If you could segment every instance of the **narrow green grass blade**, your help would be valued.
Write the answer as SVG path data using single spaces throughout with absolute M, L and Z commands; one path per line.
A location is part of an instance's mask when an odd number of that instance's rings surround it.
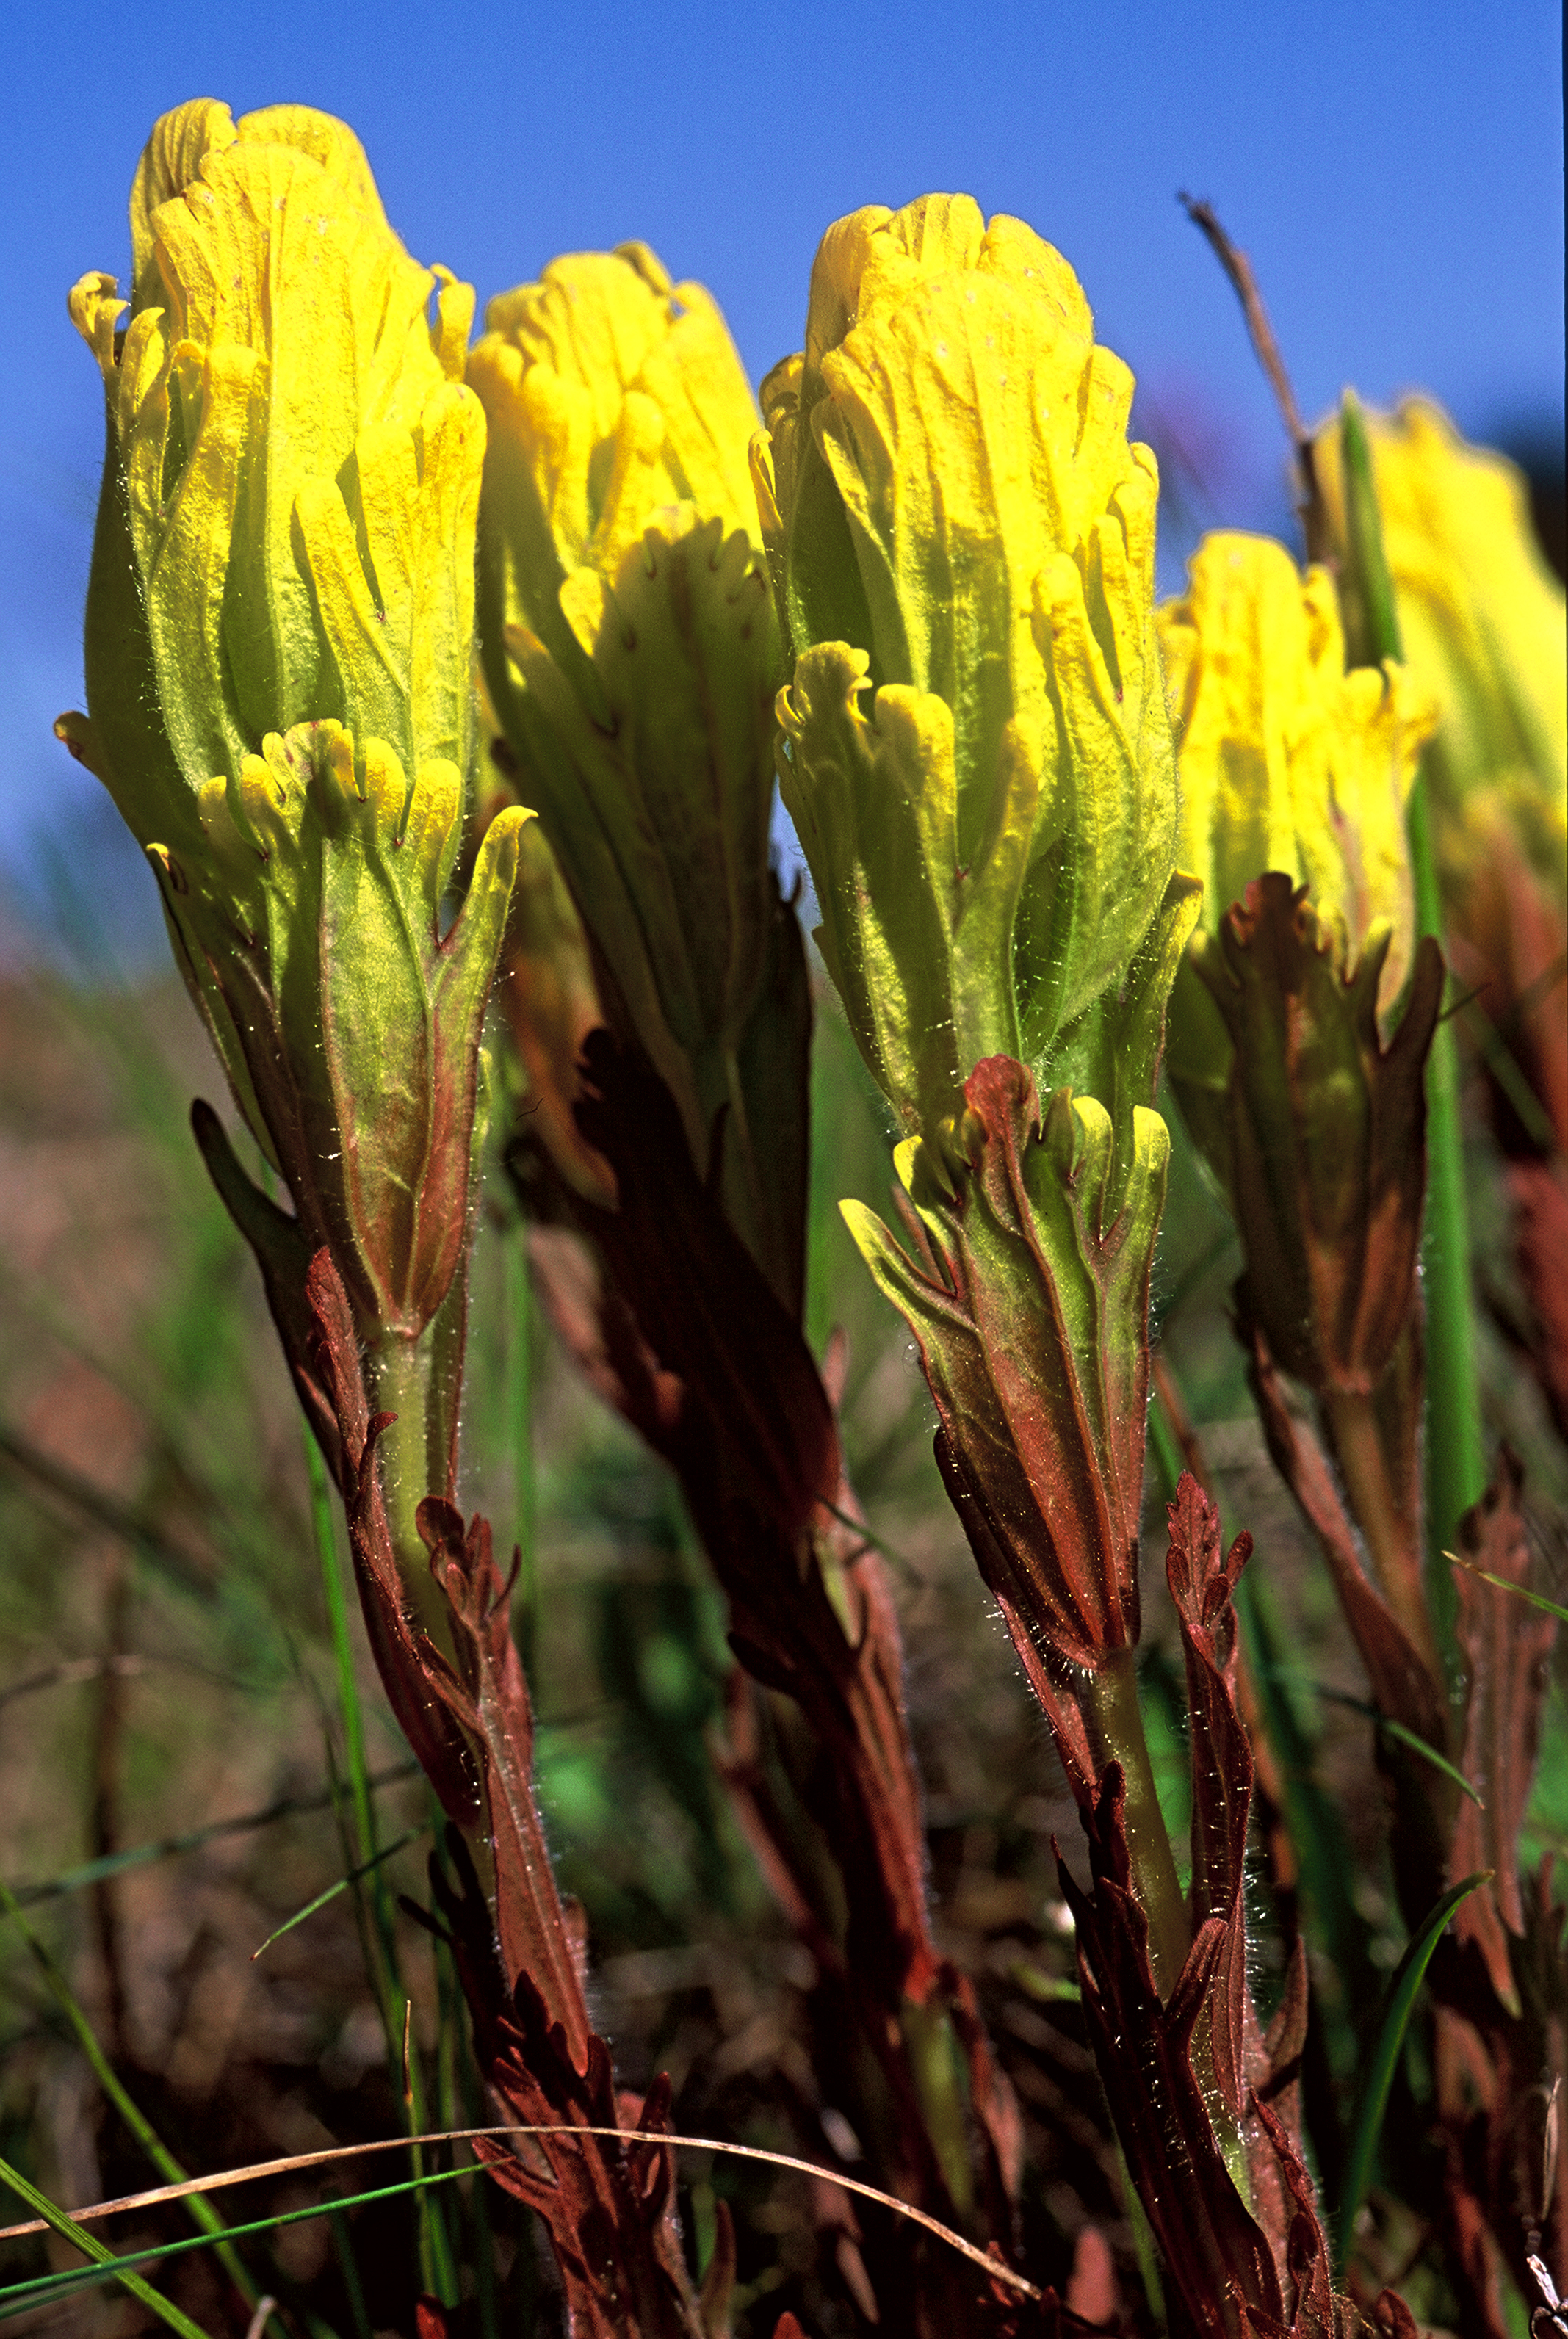
M 1443 1555 L 1454 1564 L 1460 1567 L 1493 1587 L 1507 1592 L 1548 1613 L 1568 1625 L 1568 1607 L 1535 1591 L 1482 1569 L 1471 1562 L 1450 1551 Z
M 421 2286 L 450 2308 L 459 2303 L 459 2290 L 454 2253 L 443 2207 L 421 2190 L 415 2196 Z M 411 2137 L 426 2132 L 427 2106 L 419 2050 L 411 2038 L 411 2001 L 403 1998 L 405 2053 L 403 2098 L 406 2120 Z M 451 2172 L 426 2171 L 424 2146 L 413 2142 L 409 2147 L 409 2163 L 416 2177 Z
M 1483 1811 L 1485 1807 L 1484 1798 L 1458 1767 L 1406 1726 L 1385 1715 L 1378 1714 L 1376 1722 L 1383 1732 L 1405 1746 L 1421 1759 L 1450 1779 Z
M 340 2204 L 334 2204 L 329 2209 L 335 2250 L 344 2282 L 357 2339 L 374 2339 L 367 2309 L 349 2222 Z
M 498 2188 L 477 2179 L 460 2194 L 470 2238 L 469 2262 L 473 2269 L 481 2339 L 500 2339 L 495 2241 L 488 2211 L 492 2200 L 508 2198 Z M 460 2117 L 449 2124 L 454 2127 L 482 2124 L 488 2107 L 485 2092 L 477 2068 L 466 2007 L 451 1947 L 444 1939 L 435 1943 L 445 2022 L 445 2001 L 449 1998 L 453 2009 L 450 2033 L 456 2048 L 455 2093 L 462 2105 Z M 518 2328 L 533 2328 L 527 2310 L 521 2312 Z
M 325 1462 L 313 1435 L 306 1428 L 303 1440 L 310 1490 L 311 1521 L 335 1664 L 339 1712 L 342 1728 L 360 1861 L 370 1862 L 377 1850 L 375 1815 L 370 1794 L 362 1717 L 349 1625 L 345 1584 L 337 1550 L 334 1513 Z
M 112 2251 L 24 2177 L 9 2162 L 0 2157 L 0 2179 L 54 2229 L 95 2264 L 90 2278 L 96 2280 L 111 2275 L 182 2339 L 209 2339 L 203 2329 L 135 2273 L 122 2268 Z M 212 2246 L 206 2236 L 183 2245 L 185 2248 Z M 138 2257 L 159 2257 L 160 2251 L 138 2254 Z M 69 2283 L 81 2279 L 68 2275 L 65 2278 Z
M 1119 2141 L 1113 2145 L 1120 2177 L 1123 2201 L 1131 2232 L 1135 2254 L 1146 2300 L 1156 2328 L 1164 2332 L 1168 2324 L 1157 2244 L 1142 2203 L 1134 2185 Z
M 18 2191 L 36 2214 L 64 2233 L 96 2261 L 94 2265 L 0 2288 L 0 2320 L 51 2299 L 111 2279 L 123 2280 L 129 2288 L 138 2282 L 132 2269 L 154 2261 L 164 2261 L 222 2243 L 229 2244 L 314 2219 L 340 2216 L 347 2211 L 445 2183 L 473 2172 L 466 2168 L 430 2172 L 385 2186 L 229 2227 L 212 2236 L 202 2235 L 117 2256 L 86 2230 L 76 2226 L 0 2159 L 0 2176 Z M 143 2284 L 137 2289 L 170 2320 L 180 2313 Z M 174 2325 L 190 2339 L 207 2339 L 207 2335 L 182 2315 Z
M 1462 1771 L 1410 1728 L 1381 1712 L 1376 1705 L 1351 1693 L 1328 1688 L 1310 1675 L 1276 1667 L 1273 1677 L 1277 1681 L 1307 1688 L 1321 1700 L 1363 1714 L 1370 1718 L 1383 1733 L 1401 1743 L 1456 1784 L 1481 1810 L 1486 1809 L 1483 1796 Z
M 822 1505 L 835 1520 L 862 1538 L 865 1545 L 888 1560 L 917 1584 L 922 1584 L 927 1580 L 923 1571 L 902 1551 L 873 1530 L 865 1521 L 824 1500 Z
M 1386 2106 L 1388 2094 L 1409 2019 L 1426 1969 L 1443 1931 L 1457 1908 L 1493 1874 L 1484 1870 L 1462 1880 L 1438 1900 L 1409 1943 L 1391 1985 L 1379 2033 L 1364 2084 L 1352 2132 L 1337 2223 L 1340 2267 L 1348 2263 L 1356 2219 L 1366 2187 Z
M 252 1963 L 280 1939 L 351 1887 L 373 1869 L 427 1832 L 425 1826 L 419 1826 L 407 1831 L 369 1860 L 333 1882 L 290 1917 L 251 1954 Z
M 1025 1961 L 1020 1961 L 1008 1968 L 1008 1979 L 1038 2002 L 1046 2003 L 1064 2002 L 1077 2003 L 1081 2001 L 1081 1989 L 1079 1983 L 1066 1978 L 1047 1973 Z
M 1453 1685 L 1457 1680 L 1455 1588 L 1442 1560 L 1464 1514 L 1482 1498 L 1487 1479 L 1481 1416 L 1467 1199 L 1464 1187 L 1457 1057 L 1452 1024 L 1445 1019 L 1437 1026 L 1427 1064 L 1427 1190 L 1423 1274 L 1426 1311 L 1426 1468 L 1429 1605 Z M 1367 652 L 1376 663 L 1404 656 L 1395 597 L 1385 550 L 1369 445 L 1359 404 L 1348 390 L 1342 408 L 1341 441 L 1349 548 L 1368 632 Z M 1424 770 L 1412 791 L 1407 818 L 1419 934 L 1443 940 L 1444 921 L 1427 795 L 1428 781 Z
M 1157 1387 L 1155 1400 L 1150 1406 L 1148 1423 L 1149 1443 L 1163 1497 L 1169 1503 L 1175 1500 L 1178 1483 L 1186 1466 L 1179 1444 Z
M 1393 583 L 1383 539 L 1369 442 L 1360 405 L 1353 390 L 1345 391 L 1341 413 L 1341 456 L 1345 485 L 1346 524 L 1354 581 L 1366 633 L 1364 647 L 1368 662 L 1404 658 Z
M 406 2077 L 402 2070 L 402 2025 L 408 2002 L 399 1984 L 395 1919 L 370 1791 L 362 1712 L 353 1659 L 344 1575 L 338 1553 L 334 1511 L 325 1463 L 312 1433 L 305 1429 L 304 1445 L 311 1493 L 311 1518 L 334 1656 L 338 1698 L 359 1858 L 350 1878 L 360 1907 L 360 1880 L 368 1880 L 373 1921 L 367 1930 L 378 1951 L 370 1979 L 380 2001 L 390 2076 L 402 2096 L 411 2135 L 420 2132 L 423 2107 L 418 2054 L 410 2055 Z M 456 2273 L 444 2219 L 421 2193 L 416 2203 L 420 2279 L 424 2288 L 449 2305 L 457 2304 Z M 416 2178 L 423 2173 L 423 2156 L 415 2146 L 409 2158 Z

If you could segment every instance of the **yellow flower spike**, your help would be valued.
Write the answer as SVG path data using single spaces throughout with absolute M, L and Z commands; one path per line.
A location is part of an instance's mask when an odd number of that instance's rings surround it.
M 779 1192 L 804 1179 L 804 1127 L 784 1137 L 764 1069 L 794 1038 L 784 995 L 804 1004 L 804 966 L 769 864 L 774 696 L 780 679 L 776 637 L 747 463 L 757 409 L 716 303 L 699 285 L 676 282 L 644 244 L 566 257 L 488 306 L 488 329 L 469 356 L 468 380 L 485 405 L 489 434 L 479 525 L 480 637 L 486 686 L 522 792 L 535 806 L 593 947 L 607 1022 L 648 1059 L 677 1102 L 693 1160 L 705 1175 L 719 1132 L 719 1180 L 729 1218 L 793 1308 L 801 1279 L 797 1228 Z M 784 1017 L 774 1045 L 757 1019 Z
M 1392 415 L 1366 415 L 1385 550 L 1395 587 L 1405 663 L 1441 707 L 1441 728 L 1428 759 L 1439 855 L 1452 909 L 1484 861 L 1500 803 L 1537 874 L 1559 900 L 1568 881 L 1568 660 L 1563 587 L 1535 542 L 1524 479 L 1505 458 L 1465 443 L 1440 408 L 1411 398 Z M 1314 454 L 1334 542 L 1345 540 L 1338 424 L 1318 433 Z
M 997 1051 L 1031 1062 L 1044 1090 L 1066 1081 L 1110 1098 L 1122 1047 L 1099 1013 L 1139 953 L 1191 918 L 1191 904 L 1171 894 L 1177 800 L 1152 617 L 1156 465 L 1125 433 L 1133 380 L 1119 359 L 1095 344 L 1090 308 L 1066 261 L 1021 221 L 984 218 L 969 197 L 929 196 L 895 213 L 870 208 L 829 229 L 814 269 L 804 351 L 774 370 L 762 389 L 767 435 L 754 452 L 759 508 L 794 679 L 782 704 L 781 785 L 817 883 L 823 950 L 845 990 L 863 1053 L 906 1126 L 931 1131 L 952 1110 L 975 1061 Z M 1162 993 L 1138 1055 L 1152 1074 Z M 924 838 L 915 894 L 904 872 L 915 833 Z
M 468 357 L 468 381 L 484 402 L 492 435 L 487 499 L 505 522 L 487 537 L 482 560 L 503 570 L 507 623 L 523 623 L 557 655 L 565 647 L 560 588 L 583 569 L 608 581 L 659 508 L 686 502 L 723 522 L 724 535 L 755 529 L 745 451 L 757 418 L 748 385 L 716 303 L 704 287 L 673 281 L 646 245 L 633 243 L 610 253 L 571 254 L 551 262 L 540 281 L 496 298 L 488 307 L 486 332 Z
M 358 736 L 383 736 L 409 773 L 433 755 L 468 766 L 472 754 L 471 690 L 459 652 L 472 632 L 471 539 L 484 444 L 478 404 L 454 381 L 472 294 L 413 262 L 388 225 L 361 148 L 344 125 L 300 107 L 277 107 L 232 123 L 226 108 L 201 100 L 158 124 L 139 170 L 132 204 L 135 271 L 130 321 L 110 386 L 110 431 L 125 507 L 100 519 L 124 531 L 134 572 L 109 579 L 117 598 L 88 629 L 88 689 L 105 779 L 143 841 L 187 826 L 164 801 L 166 775 L 147 778 L 145 744 L 122 686 L 123 628 L 139 636 L 173 757 L 192 790 L 215 771 L 233 771 L 263 732 L 309 719 L 340 719 Z M 72 312 L 104 364 L 110 292 L 104 280 L 83 280 Z
M 896 212 L 864 210 L 828 230 L 813 273 L 804 349 L 763 384 L 766 437 L 754 450 L 758 507 L 794 677 L 780 696 L 779 782 L 816 883 L 822 947 L 864 1058 L 902 1126 L 895 1160 L 909 1199 L 907 1247 L 858 1203 L 840 1207 L 873 1277 L 914 1331 L 941 1423 L 936 1451 L 948 1490 L 1037 1688 L 1049 1649 L 1089 1732 L 1089 1769 L 1121 1763 L 1138 1884 L 1171 1974 L 1185 1950 L 1184 1918 L 1141 1734 L 1125 1724 L 1139 1614 L 1137 1556 L 1148 1390 L 1148 1301 L 1169 1137 L 1152 1104 L 1167 998 L 1198 910 L 1198 883 L 1177 872 L 1175 762 L 1153 621 L 1156 465 L 1127 435 L 1132 377 L 1095 339 L 1090 308 L 1066 261 L 1020 221 L 984 218 L 968 197 L 931 196 Z
M 1179 755 L 1182 864 L 1204 878 L 1203 920 L 1171 998 L 1167 1066 L 1196 1139 L 1219 1167 L 1228 1156 L 1222 1124 L 1233 1050 L 1218 1006 L 1193 969 L 1211 950 L 1228 912 L 1267 871 L 1307 887 L 1315 916 L 1349 976 L 1370 954 L 1386 952 L 1376 994 L 1386 1026 L 1405 990 L 1415 952 L 1415 897 L 1405 818 L 1421 755 L 1436 726 L 1436 708 L 1414 676 L 1400 667 L 1345 669 L 1345 645 L 1333 579 L 1322 567 L 1301 574 L 1284 547 L 1263 538 L 1220 531 L 1205 538 L 1191 561 L 1187 597 L 1161 608 L 1158 620 Z
M 478 1043 L 526 814 L 514 807 L 491 824 L 457 920 L 447 904 L 474 747 L 474 545 L 485 437 L 483 410 L 460 380 L 472 291 L 411 260 L 388 224 L 362 148 L 346 125 L 303 107 L 278 106 L 234 123 L 222 104 L 200 100 L 162 119 L 147 143 L 132 194 L 134 280 L 128 320 L 110 278 L 84 277 L 70 307 L 105 377 L 108 447 L 87 609 L 89 717 L 63 717 L 60 734 L 104 781 L 157 870 L 175 949 L 256 1140 L 287 1179 L 309 1246 L 330 1245 L 367 1341 L 416 1342 L 441 1307 L 465 1252 L 478 1104 Z M 254 1238 L 255 1217 L 225 1170 L 221 1184 Z
M 1188 595 L 1159 611 L 1160 640 L 1179 752 L 1182 864 L 1205 879 L 1204 929 L 1215 933 L 1228 909 L 1265 870 L 1281 870 L 1308 886 L 1317 916 L 1339 926 L 1353 963 L 1380 921 L 1393 929 L 1383 983 L 1385 1007 L 1391 1008 L 1403 989 L 1414 949 L 1414 894 L 1405 818 L 1419 760 L 1436 726 L 1437 710 L 1430 695 L 1406 669 L 1345 668 L 1345 645 L 1333 579 L 1321 567 L 1301 575 L 1284 547 L 1263 538 L 1224 532 L 1206 537 L 1190 564 Z

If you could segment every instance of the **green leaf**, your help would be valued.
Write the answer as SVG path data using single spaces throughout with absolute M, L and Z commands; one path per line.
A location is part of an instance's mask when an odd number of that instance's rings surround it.
M 334 1881 L 291 1915 L 251 1954 L 253 1963 L 279 1939 L 312 1915 L 399 1850 L 427 1832 L 427 1828 L 421 1826 L 408 1830 L 370 1859 Z
M 1568 1624 L 1568 1607 L 1530 1588 L 1482 1569 L 1467 1560 L 1451 1552 L 1442 1554 L 1455 1565 L 1459 1566 L 1493 1587 L 1508 1592 L 1553 1615 L 1563 1623 Z
M 0 2157 L 0 2179 L 54 2230 L 123 2285 L 124 2288 L 183 2339 L 208 2339 L 202 2328 L 161 2295 L 142 2277 L 124 2269 L 109 2248 L 82 2226 L 4 2159 Z M 173 2249 L 209 2246 L 209 2237 L 203 2236 Z M 170 2253 L 154 2250 L 139 2254 L 139 2258 L 156 2258 Z M 47 2292 L 49 2285 L 24 2285 L 25 2289 Z M 13 2294 L 0 2293 L 0 2298 Z
M 1349 2259 L 1357 2216 L 1366 2186 L 1395 2070 L 1415 1999 L 1438 1939 L 1458 1907 L 1492 1875 L 1484 1870 L 1462 1880 L 1439 1900 L 1412 1939 L 1393 1980 L 1354 2123 L 1338 2216 L 1339 2255 L 1342 2266 Z
M 1376 1705 L 1348 1693 L 1329 1689 L 1312 1676 L 1286 1669 L 1273 1668 L 1273 1677 L 1281 1683 L 1310 1689 L 1319 1699 L 1369 1716 L 1385 1734 L 1401 1743 L 1447 1777 L 1482 1810 L 1486 1807 L 1483 1796 L 1460 1768 L 1409 1727 L 1382 1712 Z

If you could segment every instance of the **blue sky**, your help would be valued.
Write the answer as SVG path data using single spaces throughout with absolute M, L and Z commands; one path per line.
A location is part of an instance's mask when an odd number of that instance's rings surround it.
M 1227 286 L 1175 201 L 1178 187 L 1210 199 L 1258 269 L 1305 412 L 1321 411 L 1347 380 L 1376 402 L 1419 385 L 1477 437 L 1563 430 L 1562 17 L 1545 0 L 1481 8 L 1472 0 L 1319 0 L 1316 8 L 1100 1 L 794 7 L 448 5 L 231 5 L 202 10 L 151 0 L 121 10 L 56 0 L 8 44 L 12 94 L 0 177 L 11 262 L 11 359 L 0 372 L 0 866 L 35 884 L 39 839 L 91 815 L 96 790 L 50 738 L 52 716 L 81 697 L 79 629 L 103 432 L 97 376 L 65 318 L 65 290 L 88 267 L 127 271 L 126 196 L 139 150 L 155 115 L 190 95 L 217 95 L 240 111 L 291 98 L 341 113 L 365 140 L 393 223 L 419 259 L 444 261 L 488 295 L 534 274 L 557 252 L 646 237 L 677 274 L 705 280 L 722 301 L 753 378 L 799 340 L 811 253 L 826 222 L 856 205 L 954 188 L 1026 218 L 1073 261 L 1106 340 L 1133 366 L 1149 424 L 1181 433 L 1206 486 L 1188 504 L 1203 519 L 1284 527 L 1281 442 Z M 96 878 L 133 919 L 147 902 L 134 862 L 110 852 Z

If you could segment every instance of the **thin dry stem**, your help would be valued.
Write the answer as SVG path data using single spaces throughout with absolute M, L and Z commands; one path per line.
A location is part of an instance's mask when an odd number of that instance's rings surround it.
M 1238 298 L 1253 349 L 1269 381 L 1292 445 L 1300 477 L 1301 497 L 1300 509 L 1309 561 L 1324 558 L 1326 538 L 1321 494 L 1317 481 L 1312 438 L 1303 424 L 1294 393 L 1250 261 L 1228 234 L 1210 202 L 1194 200 L 1183 191 L 1178 197 L 1192 223 L 1204 234 Z
M 706 2150 L 791 2170 L 827 2181 L 927 2230 L 1017 2294 L 1040 2302 L 1044 2295 L 1037 2285 L 925 2212 L 863 2181 L 793 2156 L 718 2139 L 668 2131 L 550 2123 L 518 2124 L 436 2131 L 410 2137 L 404 2135 L 265 2161 L 71 2210 L 71 2217 L 78 2224 L 271 2176 L 327 2165 L 365 2154 L 477 2139 L 551 2136 L 602 2138 Z M 45 2220 L 34 2220 L 0 2229 L 0 2242 L 49 2230 Z

